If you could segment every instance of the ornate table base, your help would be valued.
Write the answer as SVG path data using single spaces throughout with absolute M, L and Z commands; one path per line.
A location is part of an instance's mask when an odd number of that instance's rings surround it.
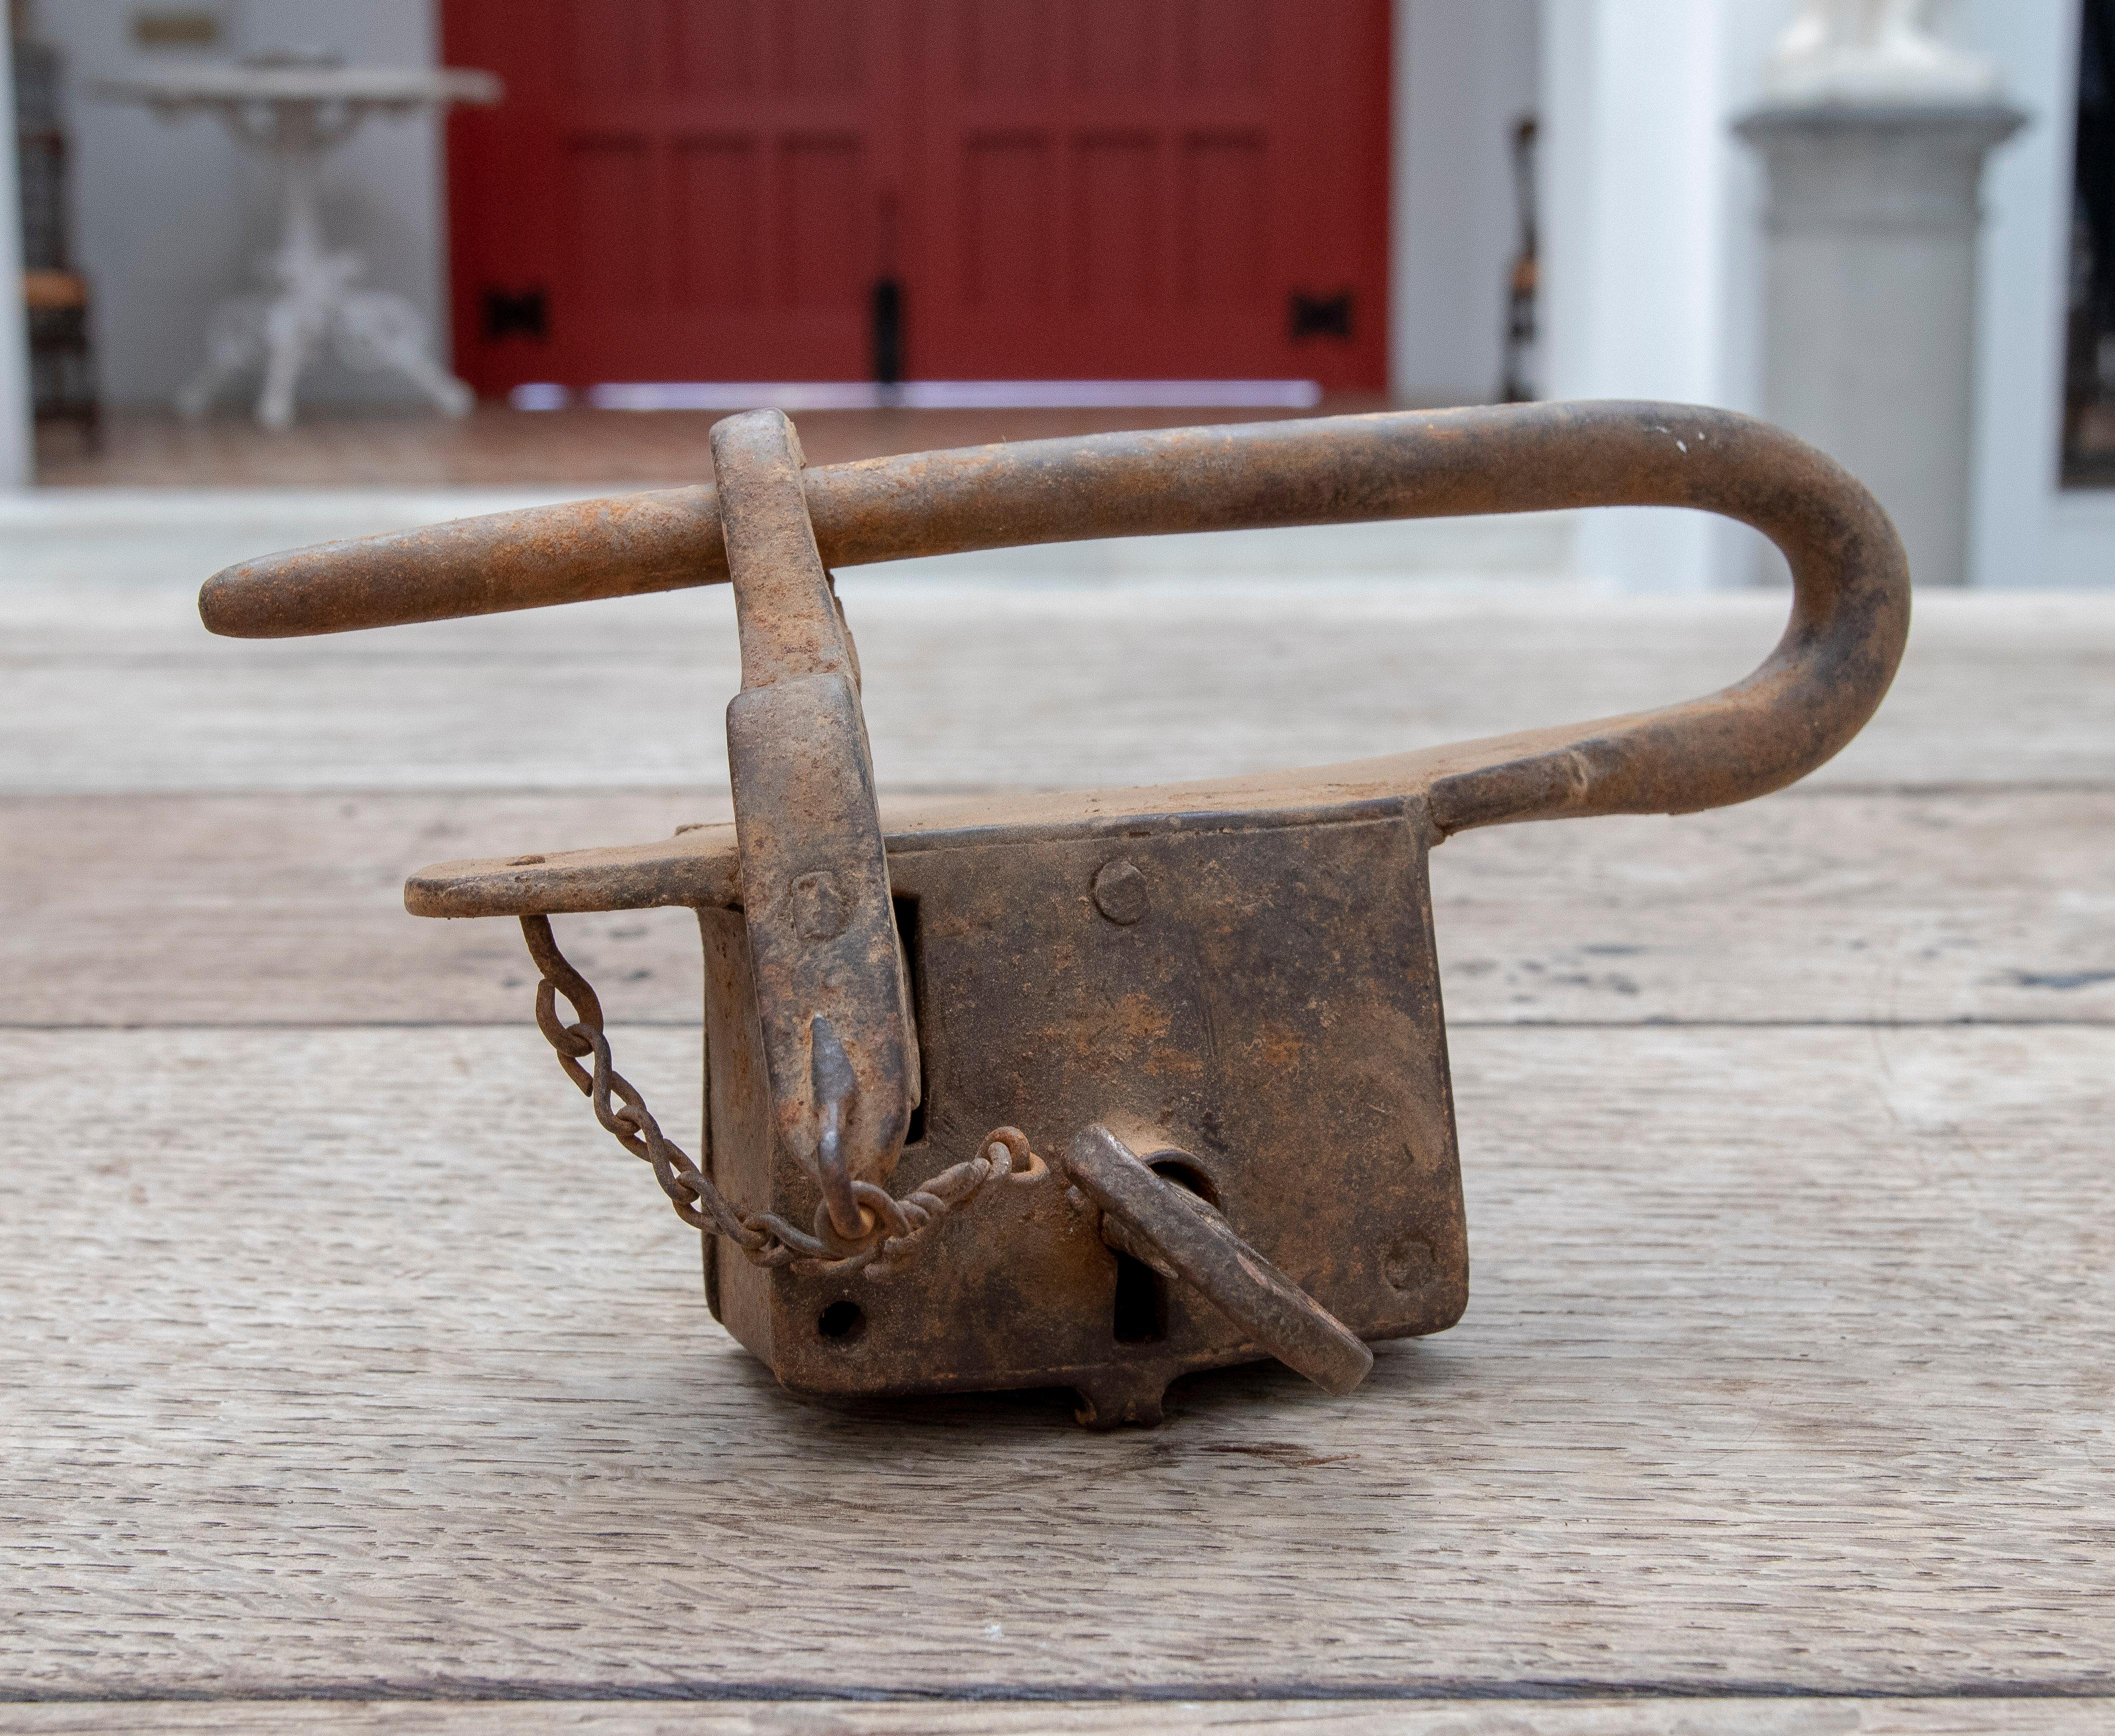
M 264 377 L 255 412 L 259 425 L 282 430 L 292 424 L 296 382 L 328 342 L 337 360 L 359 370 L 391 370 L 403 377 L 447 415 L 465 415 L 475 402 L 472 389 L 443 370 L 429 356 L 428 323 L 407 298 L 392 292 L 353 287 L 366 267 L 359 255 L 344 250 L 294 262 L 283 252 L 270 266 L 277 292 L 235 296 L 218 305 L 208 330 L 208 361 L 177 394 L 177 408 L 186 419 L 201 418 L 223 386 L 261 363 Z
M 239 142 L 272 160 L 279 174 L 282 196 L 282 240 L 265 268 L 268 292 L 233 297 L 217 307 L 208 332 L 208 361 L 177 395 L 177 408 L 187 418 L 200 417 L 224 384 L 261 364 L 264 380 L 255 413 L 262 426 L 276 430 L 291 426 L 299 377 L 328 343 L 337 359 L 356 370 L 395 371 L 447 414 L 461 416 L 472 407 L 474 393 L 430 358 L 427 322 L 406 297 L 392 292 L 355 287 L 367 267 L 358 253 L 324 249 L 315 187 L 320 160 L 375 112 L 402 115 L 456 102 L 496 102 L 500 85 L 489 73 L 465 71 L 344 67 L 330 56 L 281 52 L 251 57 L 235 65 L 201 67 L 142 80 L 105 82 L 99 94 L 144 103 L 167 119 L 197 109 L 218 113 Z

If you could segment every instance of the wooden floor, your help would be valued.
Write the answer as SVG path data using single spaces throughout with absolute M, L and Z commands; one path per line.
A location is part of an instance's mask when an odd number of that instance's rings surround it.
M 649 838 L 727 811 L 717 719 L 734 680 L 724 598 L 677 595 L 314 644 L 222 644 L 190 624 L 191 571 L 118 579 L 0 587 L 0 1730 L 914 1732 L 1314 1729 L 1434 1736 L 2106 1731 L 2115 1716 L 2115 596 L 1924 599 L 1899 689 L 1867 736 L 1805 787 L 1723 814 L 1517 828 L 1450 841 L 1433 866 L 1475 1261 L 1470 1312 L 1450 1334 L 1382 1349 L 1367 1386 L 1337 1400 L 1269 1367 L 1178 1385 L 1160 1431 L 1086 1435 L 1060 1394 L 852 1405 L 787 1395 L 709 1321 L 693 1241 L 589 1120 L 529 1023 L 525 962 L 507 925 L 419 924 L 397 903 L 405 872 L 434 857 Z M 851 578 L 882 778 L 899 789 L 1146 778 L 1344 755 L 1680 696 L 1740 673 L 1774 638 L 1782 603 L 1761 595 L 1622 602 L 1550 586 L 1042 586 Z M 609 1006 L 625 1068 L 686 1133 L 696 1066 L 695 937 L 671 912 L 561 924 Z

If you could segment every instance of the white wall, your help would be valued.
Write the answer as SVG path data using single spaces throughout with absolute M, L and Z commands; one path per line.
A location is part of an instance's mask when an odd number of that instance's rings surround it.
M 271 180 L 266 167 L 239 152 L 218 122 L 202 115 L 167 124 L 136 107 L 94 101 L 85 90 L 95 79 L 144 72 L 172 62 L 171 50 L 142 52 L 129 39 L 135 0 L 39 0 L 36 31 L 65 52 L 75 154 L 72 189 L 76 258 L 94 285 L 99 369 L 106 401 L 122 404 L 164 402 L 201 360 L 204 324 L 217 299 L 250 286 L 254 259 L 268 247 L 275 228 Z M 406 294 L 434 323 L 441 354 L 446 354 L 442 167 L 437 123 L 422 118 L 373 121 L 328 163 L 323 210 L 332 241 L 367 255 L 371 283 Z M 437 50 L 433 0 L 227 0 L 228 38 L 213 57 L 284 45 L 323 45 L 369 64 L 429 65 Z M 409 389 L 392 377 L 355 374 L 332 363 L 303 379 L 303 401 L 406 402 Z
M 26 488 L 34 475 L 34 444 L 30 420 L 25 321 L 20 294 L 0 295 L 0 492 Z M 21 270 L 21 236 L 11 37 L 0 35 L 0 285 L 16 284 Z
M 1393 57 L 1394 125 L 1391 221 L 1390 389 L 1396 398 L 1413 402 L 1480 402 L 1495 397 L 1500 381 L 1507 286 L 1517 243 L 1517 215 L 1510 157 L 1513 125 L 1538 103 L 1539 0 L 1395 0 Z

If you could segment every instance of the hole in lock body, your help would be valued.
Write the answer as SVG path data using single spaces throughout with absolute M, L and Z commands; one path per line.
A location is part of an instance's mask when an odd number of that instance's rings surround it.
M 1165 1339 L 1168 1323 L 1168 1279 L 1144 1262 L 1119 1250 L 1113 1250 L 1117 1265 L 1112 1321 L 1112 1337 L 1121 1344 L 1149 1344 Z M 1218 1209 L 1218 1189 L 1200 1168 L 1181 1159 L 1166 1158 L 1151 1161 L 1148 1166 L 1158 1175 Z
M 857 1304 L 848 1300 L 841 1299 L 830 1303 L 821 1311 L 816 1323 L 817 1333 L 825 1339 L 843 1346 L 856 1342 L 864 1331 L 866 1322 L 865 1312 Z
M 929 1108 L 933 1090 L 933 1077 L 924 1038 L 924 975 L 919 900 L 915 895 L 892 894 L 892 902 L 898 939 L 906 967 L 913 1035 L 917 1045 L 921 1088 L 917 1101 L 911 1106 L 905 1139 L 906 1149 L 922 1145 L 926 1139 Z

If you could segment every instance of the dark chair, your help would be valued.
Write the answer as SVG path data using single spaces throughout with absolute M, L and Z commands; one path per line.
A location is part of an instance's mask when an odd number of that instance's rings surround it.
M 66 194 L 67 145 L 59 103 L 61 68 L 57 52 L 48 45 L 18 34 L 12 44 L 24 266 L 22 289 L 27 317 L 34 412 L 37 419 L 73 421 L 92 447 L 100 439 L 99 397 L 93 361 L 89 285 L 72 266 Z
M 79 425 L 84 439 L 91 447 L 99 443 L 100 420 L 89 325 L 89 299 L 87 280 L 75 272 L 48 269 L 25 271 L 23 282 L 36 419 L 71 421 Z

